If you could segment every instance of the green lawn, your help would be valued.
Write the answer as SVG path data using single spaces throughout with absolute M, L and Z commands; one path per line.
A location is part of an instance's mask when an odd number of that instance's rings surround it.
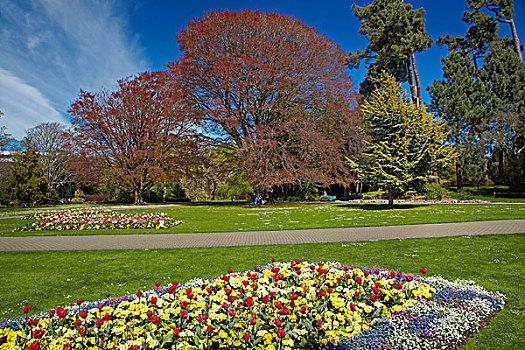
M 482 331 L 467 342 L 466 349 L 525 349 L 525 279 L 523 274 L 525 253 L 525 234 L 473 236 L 364 242 L 207 248 L 147 250 L 16 252 L 0 252 L 0 265 L 2 269 L 0 276 L 0 317 L 20 316 L 22 304 L 32 304 L 35 312 L 62 305 L 74 303 L 75 299 L 94 300 L 152 287 L 155 279 L 166 283 L 174 280 L 185 281 L 194 277 L 213 277 L 224 273 L 229 266 L 238 272 L 268 262 L 270 257 L 276 257 L 280 262 L 303 257 L 310 260 L 338 261 L 348 264 L 393 268 L 408 272 L 417 273 L 421 267 L 428 267 L 430 274 L 439 274 L 448 279 L 470 279 L 490 290 L 497 290 L 507 294 L 509 304 Z
M 351 203 L 347 204 L 282 204 L 271 206 L 256 207 L 238 204 L 215 204 L 170 206 L 155 208 L 124 210 L 124 212 L 164 212 L 183 221 L 181 225 L 170 229 L 156 230 L 131 230 L 63 231 L 11 232 L 14 228 L 29 222 L 21 219 L 0 219 L 0 236 L 68 235 L 168 233 L 233 232 L 268 230 L 303 229 L 378 226 L 435 223 L 460 222 L 487 220 L 525 219 L 525 204 L 477 205 L 421 205 L 399 204 L 392 210 L 387 209 L 386 204 L 370 204 Z

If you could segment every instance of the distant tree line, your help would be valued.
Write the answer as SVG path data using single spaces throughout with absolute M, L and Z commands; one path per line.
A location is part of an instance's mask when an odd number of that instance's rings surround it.
M 418 189 L 454 167 L 454 182 L 459 188 L 466 182 L 477 184 L 492 181 L 518 190 L 524 187 L 524 141 L 525 70 L 514 20 L 512 0 L 468 0 L 463 19 L 470 27 L 464 37 L 439 37 L 437 43 L 448 48 L 450 54 L 443 61 L 443 79 L 428 87 L 431 98 L 430 105 L 423 104 L 416 56 L 434 44 L 425 29 L 424 9 L 414 9 L 402 0 L 375 0 L 365 6 L 351 5 L 361 24 L 360 32 L 370 41 L 365 49 L 347 54 L 317 30 L 306 26 L 292 16 L 256 11 L 214 11 L 190 22 L 176 37 L 181 51 L 180 59 L 167 64 L 165 70 L 141 73 L 119 80 L 116 91 L 82 92 L 68 109 L 73 125 L 70 129 L 56 123 L 44 123 L 27 131 L 23 146 L 7 171 L 0 175 L 7 179 L 1 190 L 2 202 L 16 201 L 27 204 L 70 198 L 78 187 L 88 194 L 99 193 L 112 200 L 134 202 L 214 198 L 232 199 L 270 192 L 283 196 L 310 196 L 316 189 L 337 186 L 354 189 L 356 183 L 387 190 L 390 200 L 410 189 Z M 347 71 L 364 64 L 368 73 L 357 91 Z M 498 36 L 500 24 L 510 26 L 512 38 Z M 410 99 L 403 93 L 403 83 L 409 86 Z M 9 137 L 1 129 L 0 141 Z

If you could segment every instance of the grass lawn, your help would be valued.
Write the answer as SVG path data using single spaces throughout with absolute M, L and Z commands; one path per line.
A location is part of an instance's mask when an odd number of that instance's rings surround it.
M 151 288 L 156 280 L 162 281 L 163 285 L 176 279 L 181 282 L 196 277 L 212 277 L 225 273 L 228 267 L 241 271 L 268 262 L 270 257 L 276 257 L 280 262 L 303 257 L 311 261 L 321 260 L 398 269 L 405 272 L 417 273 L 421 267 L 427 267 L 430 274 L 439 274 L 450 280 L 459 279 L 470 279 L 490 290 L 497 290 L 506 294 L 509 302 L 505 309 L 498 314 L 482 332 L 468 341 L 464 349 L 525 349 L 525 278 L 523 274 L 525 253 L 525 234 L 508 235 L 469 236 L 440 238 L 338 243 L 180 249 L 150 250 L 0 252 L 0 262 L 2 269 L 0 276 L 0 317 L 22 316 L 22 304 L 33 304 L 33 311 L 41 311 L 61 305 L 74 303 L 77 298 L 92 300 L 134 292 L 138 289 Z
M 400 204 L 390 211 L 385 204 L 337 203 L 339 204 L 280 204 L 272 206 L 255 207 L 238 204 L 213 204 L 168 206 L 157 208 L 129 209 L 123 211 L 128 213 L 139 212 L 164 212 L 183 221 L 181 225 L 170 229 L 156 230 L 113 230 L 13 232 L 14 228 L 30 222 L 19 218 L 11 219 L 0 219 L 0 236 L 70 235 L 117 234 L 223 232 L 234 232 L 268 230 L 303 229 L 378 226 L 435 223 L 460 222 L 487 220 L 525 219 L 525 204 L 484 205 L 480 204 L 448 205 L 424 205 Z

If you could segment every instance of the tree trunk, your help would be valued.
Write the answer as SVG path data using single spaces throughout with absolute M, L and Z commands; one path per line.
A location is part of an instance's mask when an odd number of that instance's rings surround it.
M 418 105 L 417 94 L 416 86 L 415 85 L 412 67 L 410 57 L 409 57 L 406 62 L 406 69 L 407 67 L 409 85 L 410 87 L 412 100 L 414 104 Z
M 522 56 L 520 43 L 516 28 L 515 24 L 514 19 L 512 19 L 507 22 L 510 24 L 514 43 L 515 50 L 521 62 L 523 62 L 523 56 Z
M 389 209 L 393 209 L 394 205 L 393 199 L 393 195 L 392 192 L 389 191 L 388 194 L 389 197 L 388 202 L 388 207 Z
M 498 176 L 499 184 L 504 184 L 504 152 L 502 146 L 498 151 Z
M 412 63 L 416 85 L 416 89 L 418 101 L 417 106 L 419 106 L 422 104 L 422 100 L 420 82 L 419 77 L 417 69 L 415 55 L 413 51 L 412 53 Z
M 457 177 L 456 184 L 457 190 L 461 189 L 463 185 L 462 180 L 462 169 L 460 161 L 457 158 L 456 161 L 456 179 Z

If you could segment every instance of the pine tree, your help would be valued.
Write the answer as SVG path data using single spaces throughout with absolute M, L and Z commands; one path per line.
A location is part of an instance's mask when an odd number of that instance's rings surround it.
M 47 184 L 45 175 L 40 163 L 36 147 L 26 142 L 22 142 L 26 149 L 15 157 L 14 161 L 10 170 L 10 176 L 7 181 L 9 189 L 9 199 L 19 201 L 29 206 L 34 202 L 41 202 L 47 200 L 52 196 L 52 192 Z
M 357 160 L 349 160 L 351 167 L 358 172 L 360 178 L 366 182 L 370 182 L 386 190 L 389 195 L 389 207 L 392 208 L 394 196 L 404 192 L 411 186 L 418 188 L 424 184 L 433 174 L 454 159 L 454 150 L 445 143 L 447 135 L 445 131 L 445 123 L 434 119 L 426 112 L 422 106 L 416 106 L 408 100 L 399 83 L 388 75 L 383 75 L 380 85 L 374 90 L 369 98 L 362 106 L 364 126 L 364 131 L 370 138 L 365 144 L 364 156 Z
M 369 43 L 365 50 L 359 50 L 355 53 L 350 53 L 347 64 L 352 68 L 358 67 L 363 58 L 368 65 L 366 79 L 361 85 L 361 93 L 367 97 L 381 79 L 382 72 L 386 71 L 399 81 L 409 83 L 413 102 L 417 105 L 421 105 L 421 91 L 415 53 L 424 51 L 432 45 L 433 40 L 426 32 L 425 28 L 424 9 L 413 9 L 411 4 L 406 4 L 401 0 L 374 0 L 371 4 L 361 7 L 354 4 L 352 9 L 361 22 L 359 33 L 367 36 Z
M 482 80 L 476 78 L 477 70 L 473 65 L 466 50 L 449 53 L 447 58 L 442 59 L 443 75 L 443 80 L 434 82 L 429 89 L 431 100 L 430 109 L 439 117 L 446 121 L 449 132 L 448 139 L 454 146 L 458 155 L 456 162 L 456 184 L 459 190 L 463 185 L 463 178 L 466 174 L 466 168 L 483 168 L 484 158 L 483 152 L 479 152 L 479 147 L 483 148 L 485 143 L 483 136 L 488 111 L 486 107 L 481 101 L 488 100 L 491 89 L 484 85 Z

